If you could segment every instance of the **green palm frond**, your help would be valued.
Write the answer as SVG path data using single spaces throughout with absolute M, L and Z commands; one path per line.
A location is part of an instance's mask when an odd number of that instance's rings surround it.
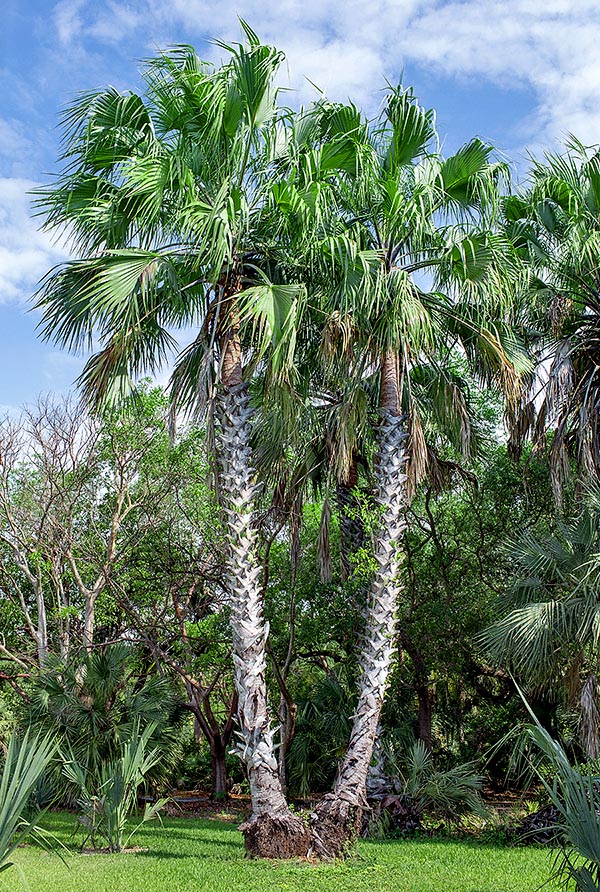
M 80 381 L 95 402 L 124 395 L 141 374 L 156 371 L 177 348 L 171 331 L 200 323 L 209 336 L 196 339 L 194 351 L 180 357 L 174 381 L 179 381 L 178 399 L 206 391 L 201 382 L 181 387 L 182 375 L 210 367 L 219 343 L 212 326 L 225 330 L 224 314 L 233 311 L 227 300 L 219 298 L 208 314 L 206 306 L 227 280 L 250 292 L 243 298 L 242 337 L 258 361 L 270 357 L 279 370 L 290 365 L 303 287 L 282 283 L 279 264 L 292 239 L 306 246 L 305 224 L 315 211 L 295 187 L 292 169 L 272 167 L 280 134 L 289 130 L 289 113 L 278 108 L 274 77 L 283 57 L 278 50 L 262 44 L 245 22 L 240 23 L 247 42 L 223 47 L 229 56 L 219 67 L 200 61 L 190 46 L 178 46 L 146 62 L 143 74 L 148 94 L 144 97 L 110 88 L 78 97 L 65 114 L 64 169 L 56 184 L 38 191 L 35 202 L 48 227 L 67 229 L 82 258 L 57 267 L 44 278 L 37 296 L 37 307 L 42 310 L 41 335 L 71 350 L 88 350 L 100 340 L 101 350 L 90 359 Z M 299 199 L 282 214 L 282 195 L 296 193 Z M 202 346 L 214 356 L 198 356 Z M 301 221 L 294 219 L 297 208 L 302 208 Z
M 596 497 L 593 490 L 579 516 L 569 522 L 559 523 L 555 534 L 542 538 L 526 533 L 510 546 L 510 553 L 517 566 L 514 586 L 505 602 L 509 612 L 482 635 L 482 641 L 496 660 L 510 663 L 524 677 L 543 682 L 554 675 L 563 673 L 578 654 L 597 654 L 600 638 L 600 601 L 598 597 L 598 581 L 600 577 L 600 519 Z
M 34 820 L 25 820 L 24 815 L 31 795 L 38 780 L 50 763 L 56 750 L 56 742 L 49 736 L 37 735 L 27 731 L 21 740 L 14 734 L 9 740 L 0 782 L 0 872 L 9 868 L 12 863 L 9 859 L 17 847 L 36 829 Z
M 396 172 L 404 165 L 425 154 L 436 139 L 434 110 L 427 110 L 420 106 L 412 90 L 399 87 L 389 89 L 385 105 L 385 116 L 391 127 L 391 136 L 385 160 L 386 168 Z M 390 132 L 387 129 L 376 135 L 386 135 Z
M 600 823 L 598 819 L 600 800 L 597 764 L 592 763 L 582 768 L 572 766 L 562 746 L 542 727 L 521 693 L 531 718 L 531 723 L 525 726 L 523 733 L 534 745 L 551 771 L 552 781 L 537 761 L 531 760 L 531 765 L 551 801 L 556 808 L 559 816 L 552 828 L 559 836 L 559 848 L 555 860 L 555 877 L 570 885 L 573 881 L 578 892 L 596 892 L 600 886 Z

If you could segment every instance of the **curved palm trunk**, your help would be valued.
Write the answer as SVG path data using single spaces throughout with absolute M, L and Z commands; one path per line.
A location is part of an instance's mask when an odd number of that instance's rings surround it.
M 251 410 L 248 393 L 241 376 L 241 349 L 237 335 L 229 332 L 224 344 L 222 377 L 225 391 L 218 400 L 218 410 L 222 489 L 229 543 L 228 580 L 232 603 L 231 623 L 233 636 L 234 679 L 238 698 L 238 718 L 240 729 L 239 753 L 247 768 L 253 811 L 251 819 L 241 826 L 247 849 L 251 854 L 275 858 L 305 855 L 310 847 L 310 834 L 305 824 L 290 812 L 281 787 L 268 708 L 266 681 L 266 645 L 268 626 L 263 615 L 263 602 L 260 581 L 261 570 L 257 558 L 257 535 L 252 523 L 252 512 L 256 487 L 251 463 L 250 426 Z
M 398 575 L 400 564 L 398 545 L 405 529 L 404 511 L 407 501 L 405 466 L 406 458 L 406 435 L 403 418 L 399 415 L 399 391 L 397 357 L 388 352 L 383 358 L 381 393 L 381 421 L 379 429 L 377 458 L 375 467 L 376 487 L 376 502 L 381 511 L 375 542 L 376 573 L 371 585 L 365 620 L 365 634 L 360 658 L 359 701 L 354 717 L 349 746 L 338 770 L 333 792 L 323 799 L 317 808 L 313 826 L 316 849 L 327 858 L 339 856 L 358 833 L 366 798 L 366 784 L 376 739 L 379 719 L 395 650 L 395 625 L 399 590 Z

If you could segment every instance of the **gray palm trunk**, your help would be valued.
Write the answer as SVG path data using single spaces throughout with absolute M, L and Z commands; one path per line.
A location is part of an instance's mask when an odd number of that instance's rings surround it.
M 246 386 L 241 379 L 241 362 L 223 382 L 226 386 L 217 403 L 221 493 L 225 511 L 228 540 L 228 587 L 232 601 L 231 623 L 235 687 L 238 695 L 239 753 L 247 769 L 252 805 L 252 818 L 241 826 L 247 849 L 253 855 L 278 858 L 305 855 L 310 847 L 310 832 L 305 823 L 290 811 L 281 785 L 268 706 L 266 678 L 266 645 L 269 629 L 264 617 L 260 567 L 257 557 L 257 535 L 252 516 L 256 492 L 250 440 L 252 411 Z M 235 344 L 234 351 L 242 353 Z
M 398 576 L 400 565 L 398 546 L 406 526 L 404 516 L 406 505 L 405 444 L 406 436 L 402 418 L 385 411 L 382 416 L 376 472 L 377 487 L 376 500 L 381 512 L 375 543 L 375 558 L 377 566 L 369 595 L 363 644 L 360 661 L 359 700 L 353 723 L 349 746 L 337 776 L 333 793 L 355 805 L 364 804 L 366 782 L 377 733 L 377 728 L 395 650 L 396 617 L 399 591 Z
M 338 771 L 333 791 L 318 806 L 313 824 L 316 846 L 324 855 L 334 856 L 341 854 L 349 839 L 358 832 L 363 807 L 366 803 L 366 785 L 376 740 L 379 720 L 395 651 L 396 623 L 399 589 L 400 554 L 398 547 L 406 527 L 405 515 L 407 492 L 405 467 L 407 455 L 404 419 L 398 414 L 398 381 L 395 357 L 388 354 L 384 360 L 382 374 L 381 420 L 378 435 L 378 452 L 375 464 L 376 491 L 375 501 L 380 513 L 375 538 L 375 558 L 377 566 L 370 590 L 365 618 L 364 638 L 360 657 L 359 694 L 358 705 L 354 715 L 349 745 Z
M 228 586 L 232 600 L 231 622 L 233 638 L 233 653 L 235 684 L 239 699 L 238 712 L 241 739 L 239 750 L 247 769 L 254 815 L 287 811 L 287 805 L 280 784 L 267 702 L 266 673 L 266 645 L 268 625 L 263 616 L 263 601 L 260 583 L 261 569 L 257 560 L 257 534 L 251 519 L 256 490 L 251 463 L 250 428 L 251 409 L 245 384 L 238 384 L 219 397 L 218 409 L 221 462 L 220 475 L 229 541 L 228 570 Z
M 380 723 L 377 729 L 373 750 L 373 753 L 367 776 L 366 787 L 366 794 L 369 799 L 373 799 L 382 798 L 389 793 L 393 789 L 391 780 L 386 771 L 386 767 L 385 754 L 382 742 L 382 731 Z

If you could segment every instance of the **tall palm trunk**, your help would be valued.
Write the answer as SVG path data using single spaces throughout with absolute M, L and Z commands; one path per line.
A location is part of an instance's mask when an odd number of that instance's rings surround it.
M 250 422 L 252 411 L 247 390 L 242 377 L 242 357 L 239 336 L 234 325 L 221 340 L 223 392 L 218 401 L 218 410 L 222 492 L 224 502 L 229 545 L 228 564 L 228 580 L 232 603 L 231 622 L 233 638 L 234 679 L 238 698 L 238 718 L 241 736 L 239 751 L 247 769 L 253 810 L 251 819 L 242 825 L 247 850 L 254 855 L 278 858 L 306 855 L 310 844 L 310 834 L 304 823 L 290 812 L 281 787 L 268 708 L 266 681 L 266 645 L 268 626 L 263 615 L 263 601 L 260 580 L 261 570 L 257 558 L 257 534 L 251 521 L 256 489 L 251 461 Z
M 378 452 L 375 466 L 376 488 L 376 503 L 381 512 L 375 537 L 375 556 L 377 567 L 370 589 L 365 622 L 365 633 L 360 657 L 359 702 L 354 717 L 348 749 L 339 767 L 333 792 L 323 799 L 317 808 L 313 828 L 316 849 L 324 856 L 339 856 L 358 833 L 366 797 L 366 783 L 377 734 L 377 728 L 395 650 L 395 632 L 397 605 L 399 591 L 398 576 L 400 561 L 398 546 L 405 529 L 404 511 L 407 501 L 405 466 L 406 458 L 406 434 L 399 408 L 399 382 L 397 356 L 389 351 L 383 356 L 381 382 L 381 419 L 378 436 Z

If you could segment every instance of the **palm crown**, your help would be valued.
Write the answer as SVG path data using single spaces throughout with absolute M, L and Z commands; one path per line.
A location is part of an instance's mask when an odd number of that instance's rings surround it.
M 273 284 L 268 277 L 276 264 L 279 241 L 273 213 L 277 193 L 272 184 L 287 112 L 278 110 L 273 79 L 283 55 L 262 44 L 244 23 L 248 45 L 223 46 L 231 58 L 218 68 L 200 61 L 190 47 L 179 47 L 147 63 L 143 72 L 147 87 L 147 98 L 109 88 L 82 96 L 65 114 L 64 171 L 57 184 L 38 193 L 37 204 L 49 227 L 65 228 L 82 257 L 50 272 L 39 293 L 38 305 L 43 309 L 42 333 L 70 349 L 89 348 L 97 338 L 104 347 L 88 361 L 80 380 L 90 398 L 122 393 L 140 371 L 155 371 L 175 347 L 173 330 L 200 326 L 200 334 L 178 358 L 172 380 L 179 399 L 190 400 L 214 378 L 213 353 L 223 347 L 223 337 L 233 322 L 263 353 L 270 342 L 290 341 L 300 287 Z M 289 356 L 285 348 L 273 352 L 283 365 Z M 245 292 L 240 302 L 231 300 L 234 292 Z

